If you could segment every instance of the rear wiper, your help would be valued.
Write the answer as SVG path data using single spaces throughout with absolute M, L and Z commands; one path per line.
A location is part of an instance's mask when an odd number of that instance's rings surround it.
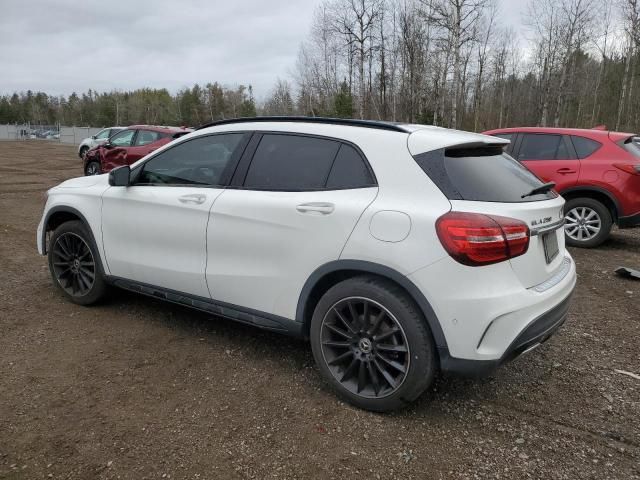
M 531 196 L 542 193 L 545 193 L 555 188 L 556 184 L 553 182 L 549 182 L 541 185 L 533 189 L 529 192 L 522 195 L 521 194 L 521 198 L 525 198 Z

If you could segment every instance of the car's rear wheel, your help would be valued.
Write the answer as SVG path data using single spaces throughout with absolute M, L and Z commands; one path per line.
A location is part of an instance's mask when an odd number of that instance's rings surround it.
M 96 161 L 90 161 L 92 162 L 88 162 L 85 168 L 85 174 L 86 176 L 99 175 L 101 172 L 100 163 Z
M 393 283 L 376 277 L 363 276 L 346 280 L 329 289 L 319 301 L 312 318 L 310 334 L 312 348 L 315 360 L 323 376 L 341 397 L 360 408 L 376 411 L 389 411 L 405 406 L 423 393 L 433 380 L 437 367 L 433 338 L 420 310 L 406 293 Z
M 107 285 L 100 262 L 96 245 L 86 226 L 81 221 L 71 221 L 62 224 L 56 228 L 51 237 L 48 252 L 48 260 L 50 272 L 53 280 L 58 289 L 72 302 L 83 305 L 89 305 L 102 299 L 107 293 Z
M 613 222 L 611 214 L 607 207 L 599 201 L 589 198 L 576 198 L 568 201 L 565 205 L 565 236 L 567 244 L 575 247 L 592 248 L 600 245 L 609 237 Z

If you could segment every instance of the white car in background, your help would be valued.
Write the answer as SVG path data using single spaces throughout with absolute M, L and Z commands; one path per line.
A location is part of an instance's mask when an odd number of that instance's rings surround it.
M 565 248 L 563 198 L 502 150 L 506 139 L 433 127 L 352 120 L 282 117 L 228 120 L 211 124 L 161 147 L 135 163 L 111 170 L 110 174 L 71 179 L 50 190 L 37 236 L 38 251 L 48 255 L 53 284 L 71 301 L 85 306 L 102 299 L 112 285 L 256 326 L 309 339 L 319 371 L 341 397 L 366 410 L 387 411 L 414 401 L 432 382 L 436 371 L 481 375 L 545 342 L 565 321 L 576 279 L 575 263 Z
M 110 127 L 102 130 L 95 135 L 84 139 L 80 144 L 78 148 L 78 154 L 80 158 L 84 158 L 84 156 L 89 149 L 93 148 L 98 145 L 105 143 L 108 139 L 117 133 L 125 129 L 127 127 Z

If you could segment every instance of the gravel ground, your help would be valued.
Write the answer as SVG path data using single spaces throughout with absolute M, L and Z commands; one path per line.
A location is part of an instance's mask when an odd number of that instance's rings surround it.
M 569 320 L 547 344 L 499 370 L 493 377 L 477 381 L 443 377 L 408 410 L 386 415 L 363 412 L 338 401 L 321 380 L 305 343 L 123 291 L 104 305 L 88 308 L 70 304 L 52 287 L 45 260 L 36 253 L 35 232 L 43 206 L 43 191 L 62 180 L 82 174 L 75 148 L 42 141 L 0 143 L 0 472 L 1 479 L 77 478 L 81 479 L 334 478 L 473 479 L 477 478 L 612 479 L 640 478 L 640 380 L 614 372 L 614 368 L 640 374 L 640 282 L 618 278 L 612 272 L 619 265 L 640 267 L 640 230 L 615 231 L 610 241 L 598 250 L 571 250 L 578 264 L 579 280 Z

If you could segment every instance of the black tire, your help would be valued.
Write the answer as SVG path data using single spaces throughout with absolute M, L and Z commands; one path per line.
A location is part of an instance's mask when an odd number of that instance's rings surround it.
M 568 245 L 576 247 L 589 248 L 593 248 L 598 246 L 608 239 L 612 227 L 613 221 L 611 213 L 605 205 L 595 199 L 585 197 L 571 199 L 565 203 L 565 238 Z
M 89 149 L 89 147 L 87 146 L 82 146 L 79 152 L 79 157 L 83 159 L 85 159 L 84 158 L 86 154 Z
M 50 273 L 54 284 L 71 302 L 81 305 L 89 305 L 97 302 L 105 298 L 108 289 L 96 244 L 87 227 L 80 221 L 68 221 L 57 227 L 51 236 L 48 251 L 48 261 Z
M 85 176 L 97 175 L 101 174 L 101 167 L 99 162 L 97 161 L 91 161 L 86 164 L 85 169 Z
M 314 358 L 322 375 L 341 398 L 360 408 L 373 411 L 384 412 L 402 408 L 418 398 L 432 384 L 437 368 L 435 346 L 431 332 L 420 310 L 406 292 L 390 281 L 372 276 L 359 276 L 336 284 L 323 295 L 315 309 L 311 322 L 310 337 Z M 356 319 L 347 330 L 348 318 Z M 345 334 L 353 336 L 348 340 Z M 362 322 L 366 315 L 367 322 Z

